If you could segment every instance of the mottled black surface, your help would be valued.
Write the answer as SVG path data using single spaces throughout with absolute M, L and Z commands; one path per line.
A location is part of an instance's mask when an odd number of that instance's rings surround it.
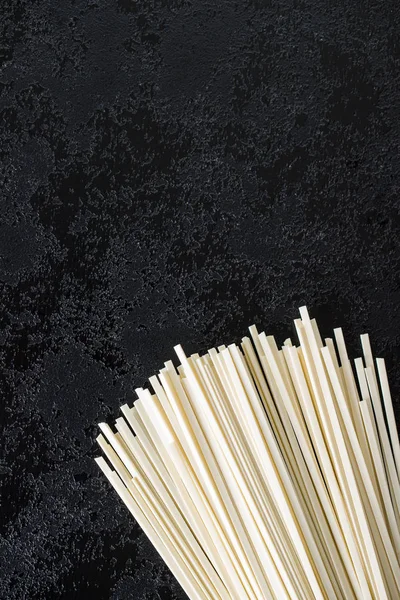
M 398 1 L 190 1 L 77 0 L 73 1 L 3 0 L 0 10 L 1 218 L 0 249 L 1 438 L 0 595 L 2 600 L 49 599 L 178 600 L 185 596 L 94 465 L 96 422 L 116 416 L 119 405 L 172 355 L 172 346 L 180 341 L 189 352 L 238 339 L 254 321 L 283 339 L 299 306 L 306 303 L 320 319 L 324 333 L 342 324 L 353 348 L 358 334 L 369 330 L 376 350 L 387 358 L 395 397 L 399 398 L 400 300 L 400 181 L 399 148 L 400 11 Z

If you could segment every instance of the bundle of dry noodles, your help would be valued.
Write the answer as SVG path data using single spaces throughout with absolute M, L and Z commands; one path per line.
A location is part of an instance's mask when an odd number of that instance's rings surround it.
M 400 448 L 384 359 L 373 359 L 368 335 L 361 335 L 363 357 L 350 362 L 341 329 L 334 330 L 334 338 L 322 341 L 317 325 L 303 306 L 295 323 L 299 344 L 295 346 L 289 338 L 279 350 L 273 338 L 250 327 L 251 338 L 244 337 L 240 347 L 234 344 L 187 358 L 179 345 L 175 349 L 181 365 L 176 369 L 171 361 L 150 382 L 150 389 L 136 389 L 138 398 L 131 408 L 125 405 L 113 428 L 100 423 L 102 434 L 97 439 L 106 457 L 95 460 L 191 599 L 196 600 L 327 600 L 398 600 L 400 596 Z

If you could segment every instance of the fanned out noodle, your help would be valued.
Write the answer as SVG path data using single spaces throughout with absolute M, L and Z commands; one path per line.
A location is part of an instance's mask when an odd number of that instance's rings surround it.
M 180 364 L 177 370 L 169 360 L 157 376 L 151 377 L 149 389 L 136 389 L 137 398 L 132 407 L 125 405 L 113 428 L 102 422 L 97 440 L 105 456 L 95 460 L 191 600 L 398 600 L 400 596 L 400 447 L 384 359 L 374 361 L 368 335 L 361 335 L 363 356 L 350 363 L 341 329 L 334 330 L 335 339 L 322 340 L 316 323 L 303 306 L 295 323 L 299 346 L 288 339 L 280 350 L 273 337 L 259 332 L 253 325 L 241 344 L 210 350 L 206 355 L 186 357 L 180 345 L 175 348 Z

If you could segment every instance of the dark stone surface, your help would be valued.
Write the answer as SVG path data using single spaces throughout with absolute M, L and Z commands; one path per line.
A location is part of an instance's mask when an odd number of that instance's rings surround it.
M 0 599 L 180 600 L 185 596 L 94 465 L 96 422 L 116 416 L 118 407 L 172 355 L 172 346 L 180 341 L 189 352 L 238 339 L 254 321 L 282 339 L 304 302 L 320 317 L 324 333 L 343 324 L 350 346 L 356 350 L 357 334 L 369 330 L 376 350 L 387 358 L 395 397 L 399 394 L 400 303 L 399 36 L 400 13 L 397 0 L 360 2 L 270 1 L 167 2 L 6 0 L 1 3 L 0 145 L 2 202 L 0 243 L 1 433 Z

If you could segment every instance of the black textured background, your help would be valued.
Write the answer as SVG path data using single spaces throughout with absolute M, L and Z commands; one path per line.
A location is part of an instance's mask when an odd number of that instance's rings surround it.
M 358 334 L 369 330 L 376 350 L 388 359 L 393 390 L 398 398 L 400 333 L 399 76 L 400 52 L 398 0 L 366 1 L 188 1 L 78 0 L 74 1 L 2 0 L 0 8 L 1 219 L 0 252 L 1 436 L 0 599 L 177 600 L 185 597 L 95 466 L 97 422 L 117 415 L 117 408 L 172 355 L 172 346 L 180 341 L 189 352 L 238 339 L 254 321 L 283 339 L 299 306 L 306 303 L 320 319 L 324 333 L 342 324 L 353 348 Z

